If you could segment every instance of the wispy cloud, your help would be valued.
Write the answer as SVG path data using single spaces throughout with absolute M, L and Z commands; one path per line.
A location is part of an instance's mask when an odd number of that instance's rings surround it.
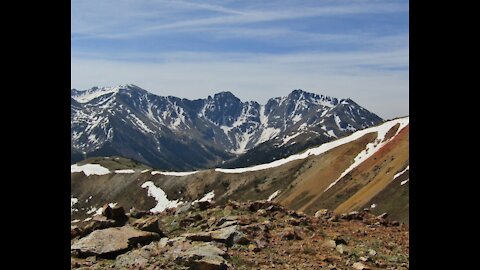
M 335 0 L 313 1 L 302 0 L 252 1 L 213 0 L 209 1 L 129 0 L 72 0 L 72 87 L 83 89 L 95 86 L 133 83 L 162 95 L 173 95 L 191 98 L 200 98 L 221 90 L 230 90 L 243 99 L 265 102 L 268 97 L 283 95 L 296 88 L 342 97 L 350 97 L 384 117 L 390 117 L 408 114 L 408 2 L 401 0 Z
M 202 4 L 183 1 L 158 1 L 156 8 L 151 8 L 151 4 L 144 1 L 137 1 L 135 8 L 131 5 L 131 1 L 115 1 L 111 4 L 117 8 L 113 9 L 100 9 L 96 10 L 88 9 L 89 5 L 79 6 L 79 13 L 91 12 L 88 21 L 93 23 L 86 27 L 84 19 L 72 20 L 74 38 L 109 38 L 113 39 L 132 38 L 146 35 L 161 34 L 167 31 L 205 31 L 205 27 L 213 27 L 251 24 L 325 16 L 328 17 L 361 14 L 394 13 L 408 10 L 406 6 L 398 3 L 384 3 L 376 1 L 357 1 L 346 4 L 340 1 L 320 6 L 297 6 L 295 2 L 284 2 L 284 6 L 280 5 L 273 7 L 269 5 L 252 7 L 248 6 L 244 7 L 244 11 L 235 10 L 216 5 Z M 182 7 L 195 11 L 202 10 L 219 11 L 219 14 L 201 13 L 190 13 L 178 9 Z M 165 9 L 158 9 L 158 6 L 167 5 L 172 16 L 165 13 Z M 132 19 L 134 27 L 120 27 L 126 24 L 132 25 Z M 77 23 L 80 27 L 76 28 Z

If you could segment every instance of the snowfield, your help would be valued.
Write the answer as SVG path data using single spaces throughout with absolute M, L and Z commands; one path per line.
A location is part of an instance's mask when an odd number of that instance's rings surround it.
M 105 175 L 110 173 L 110 170 L 98 164 L 87 164 L 79 166 L 80 165 L 75 164 L 73 165 L 71 165 L 71 173 L 78 172 L 83 172 L 86 176 L 95 175 Z

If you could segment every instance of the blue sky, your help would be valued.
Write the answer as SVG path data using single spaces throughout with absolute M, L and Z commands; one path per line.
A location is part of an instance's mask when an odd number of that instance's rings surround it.
M 109 86 L 132 83 L 159 95 L 171 95 L 193 99 L 202 98 L 220 91 L 230 91 L 243 100 L 254 100 L 264 103 L 271 97 L 287 95 L 294 88 L 341 98 L 351 98 L 385 119 L 408 114 L 409 70 L 408 1 L 338 0 L 312 1 L 196 1 L 136 0 L 72 0 L 72 39 L 71 88 L 86 89 L 95 86 Z

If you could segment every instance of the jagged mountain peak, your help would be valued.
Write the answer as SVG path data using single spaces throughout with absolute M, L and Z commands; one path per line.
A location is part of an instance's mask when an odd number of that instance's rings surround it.
M 348 99 L 342 100 L 341 106 L 336 98 L 307 92 L 299 89 L 294 90 L 287 96 L 270 99 L 266 105 L 261 105 L 255 101 L 243 102 L 230 91 L 222 91 L 205 99 L 191 100 L 171 96 L 165 97 L 155 95 L 135 85 L 129 84 L 113 87 L 96 87 L 82 91 L 72 89 L 72 120 L 72 149 L 96 155 L 117 155 L 132 158 L 159 168 L 172 169 L 194 169 L 217 165 L 222 162 L 229 162 L 262 145 L 267 144 L 269 149 L 263 149 L 252 158 L 246 158 L 247 165 L 259 162 L 271 161 L 296 151 L 300 151 L 313 144 L 319 144 L 348 134 L 354 131 L 380 123 L 382 119 L 366 110 Z M 268 153 L 271 149 L 275 149 L 276 154 Z

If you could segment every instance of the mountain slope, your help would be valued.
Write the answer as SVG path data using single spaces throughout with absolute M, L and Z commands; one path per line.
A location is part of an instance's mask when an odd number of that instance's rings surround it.
M 93 88 L 85 91 L 71 90 L 71 109 L 72 163 L 80 161 L 85 153 L 87 157 L 98 156 L 122 156 L 134 159 L 157 168 L 171 170 L 183 170 L 216 167 L 224 163 L 223 167 L 240 167 L 272 161 L 351 133 L 355 131 L 381 123 L 382 119 L 368 111 L 349 99 L 339 100 L 335 98 L 295 90 L 285 97 L 271 98 L 265 106 L 253 101 L 243 102 L 229 92 L 222 92 L 206 99 L 190 100 L 173 97 L 159 97 L 133 85 L 115 87 Z
M 141 166 L 123 158 L 94 158 L 72 166 L 71 186 L 72 190 L 72 219 L 83 219 L 88 217 L 104 204 L 117 202 L 127 208 L 151 209 L 159 206 L 160 202 L 176 205 L 197 200 L 208 194 L 213 195 L 216 202 L 225 202 L 230 199 L 241 201 L 265 199 L 269 198 L 291 209 L 303 211 L 308 214 L 313 214 L 321 208 L 326 208 L 342 213 L 367 207 L 374 211 L 391 212 L 393 218 L 408 223 L 408 178 L 409 117 L 389 121 L 377 126 L 358 131 L 350 135 L 294 155 L 270 163 L 235 169 L 213 169 L 189 172 L 167 172 L 153 171 L 149 166 Z M 94 164 L 106 167 L 106 171 L 91 171 Z

